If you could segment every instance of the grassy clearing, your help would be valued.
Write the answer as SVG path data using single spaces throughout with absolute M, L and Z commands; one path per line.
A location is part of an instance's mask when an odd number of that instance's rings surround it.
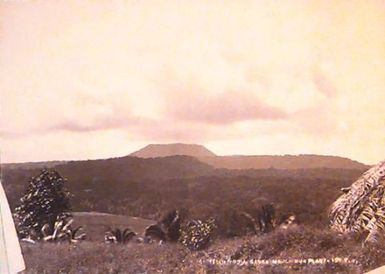
M 139 235 L 143 234 L 146 227 L 152 224 L 156 224 L 156 221 L 145 219 L 138 217 L 132 217 L 96 212 L 73 212 L 74 222 L 73 227 L 82 226 L 84 230 L 87 234 L 87 241 L 96 241 L 101 242 L 104 240 L 104 236 L 105 232 L 111 229 L 118 228 L 122 229 L 129 228 L 135 232 Z
M 285 230 L 278 230 L 266 235 L 259 237 L 254 236 L 231 239 L 216 239 L 208 249 L 204 251 L 192 252 L 177 244 L 163 244 L 165 245 L 131 243 L 127 245 L 110 245 L 97 242 L 82 242 L 75 245 L 66 244 L 54 244 L 42 243 L 34 245 L 23 243 L 23 249 L 28 269 L 27 273 L 256 273 L 361 273 L 379 266 L 385 263 L 385 251 L 375 247 L 363 247 L 351 238 L 338 236 L 327 230 L 321 230 L 300 226 Z M 348 257 L 359 261 L 359 265 L 349 265 L 335 264 L 294 266 L 267 266 L 261 267 L 232 265 L 222 266 L 215 266 L 207 263 L 206 259 L 232 259 L 237 260 L 260 259 L 286 259 L 319 258 L 327 258 L 338 257 Z

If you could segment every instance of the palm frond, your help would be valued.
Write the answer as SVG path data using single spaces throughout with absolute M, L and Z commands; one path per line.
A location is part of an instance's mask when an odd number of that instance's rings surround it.
M 384 195 L 385 191 L 385 160 L 367 171 L 348 188 L 342 188 L 343 193 L 332 205 L 329 211 L 329 217 L 331 221 L 331 227 L 336 230 L 343 233 L 363 234 L 367 234 L 365 241 L 371 242 L 378 241 L 381 235 L 385 233 L 385 199 Z

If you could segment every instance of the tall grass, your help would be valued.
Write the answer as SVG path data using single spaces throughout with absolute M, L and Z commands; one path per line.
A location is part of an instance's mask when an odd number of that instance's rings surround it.
M 362 247 L 360 243 L 346 236 L 339 236 L 328 230 L 317 229 L 301 226 L 285 230 L 277 230 L 273 232 L 259 237 L 253 236 L 231 239 L 218 239 L 207 249 L 203 251 L 192 252 L 180 245 L 168 243 L 163 245 L 130 243 L 126 245 L 117 245 L 94 242 L 82 242 L 75 245 L 41 243 L 34 245 L 23 243 L 22 247 L 28 269 L 25 273 L 180 273 L 332 273 L 361 273 L 379 266 L 385 263 L 385 250 L 374 246 Z M 347 257 L 358 261 L 360 265 L 348 264 L 340 264 L 273 266 L 265 266 L 261 267 L 232 265 L 220 266 L 207 263 L 209 258 L 242 260 L 253 259 L 281 259 L 332 258 L 334 257 Z
M 196 267 L 191 267 L 189 262 L 186 262 L 194 257 L 186 258 L 189 252 L 185 249 L 179 246 L 172 244 L 168 244 L 160 246 L 156 244 L 138 244 L 118 245 L 90 242 L 84 242 L 74 245 L 41 243 L 34 245 L 29 245 L 23 244 L 22 248 L 26 260 L 27 268 L 26 273 L 93 273 L 97 274 L 114 273 L 189 273 L 188 270 L 195 272 L 199 272 L 202 266 L 196 263 L 191 264 Z

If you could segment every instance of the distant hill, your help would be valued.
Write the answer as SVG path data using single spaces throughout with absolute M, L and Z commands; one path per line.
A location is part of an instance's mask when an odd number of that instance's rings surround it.
M 67 177 L 71 179 L 92 178 L 92 179 L 101 178 L 112 178 L 121 180 L 134 179 L 138 180 L 147 179 L 163 179 L 184 178 L 214 174 L 215 168 L 207 164 L 200 161 L 196 158 L 188 156 L 180 155 L 178 156 L 173 156 L 153 158 L 141 158 L 129 156 L 108 159 L 54 162 L 19 163 L 15 164 L 1 164 L 2 170 L 6 173 L 15 170 L 15 173 L 21 173 L 17 170 L 23 170 L 23 173 L 28 173 L 33 174 L 44 168 L 54 168 Z
M 286 155 L 278 156 L 263 155 L 259 156 L 227 156 L 205 157 L 199 157 L 200 160 L 217 168 L 236 169 L 266 169 L 270 168 L 281 169 L 306 169 L 323 168 L 346 169 L 363 169 L 368 168 L 368 166 L 356 161 L 341 157 L 335 156 L 309 155 Z
M 193 157 L 216 168 L 235 169 L 266 169 L 270 168 L 283 169 L 305 169 L 324 168 L 347 169 L 364 169 L 369 167 L 359 162 L 342 157 L 334 156 L 312 155 L 257 155 L 245 156 L 241 155 L 227 156 L 217 156 L 212 152 L 202 145 L 196 144 L 151 144 L 129 155 L 142 158 L 155 158 L 168 156 L 185 155 Z
M 102 198 L 112 201 L 119 200 L 131 195 L 137 196 L 146 191 L 143 188 L 142 182 L 150 180 L 154 182 L 162 180 L 172 180 L 182 178 L 190 178 L 202 176 L 210 176 L 216 174 L 216 169 L 207 164 L 189 156 L 176 156 L 144 159 L 135 157 L 126 156 L 126 157 L 98 160 L 76 161 L 71 161 L 54 166 L 54 169 L 58 171 L 62 176 L 68 179 L 70 191 L 77 194 L 74 199 L 76 204 L 80 205 L 77 210 L 82 210 L 86 209 L 89 202 L 85 197 L 91 199 L 93 203 Z M 28 164 L 25 169 L 21 163 L 16 166 L 2 165 L 2 181 L 6 191 L 9 196 L 9 202 L 14 206 L 17 200 L 21 195 L 25 188 L 27 183 L 30 178 L 39 174 L 42 167 L 39 166 L 33 169 Z M 98 211 L 110 212 L 107 207 L 105 208 L 97 208 Z
M 145 158 L 151 158 L 171 156 L 182 155 L 197 157 L 210 157 L 215 156 L 215 154 L 202 145 L 194 144 L 188 144 L 176 143 L 174 144 L 151 144 L 131 154 L 130 156 Z
M 15 163 L 9 163 L 1 164 L 1 167 L 4 167 L 8 169 L 21 169 L 19 168 L 26 169 L 31 169 L 44 168 L 44 167 L 48 168 L 52 168 L 58 165 L 67 163 L 65 162 L 67 161 L 47 161 L 43 162 L 35 162 Z
M 212 174 L 216 170 L 208 164 L 206 164 L 193 157 L 187 156 L 173 156 L 158 158 L 150 158 L 146 159 L 128 156 L 125 157 L 98 160 L 78 161 L 70 161 L 65 164 L 55 166 L 55 169 L 62 173 L 69 178 L 76 179 L 75 177 L 81 178 L 87 178 L 92 179 L 101 178 L 119 180 L 125 180 L 162 179 L 185 178 Z

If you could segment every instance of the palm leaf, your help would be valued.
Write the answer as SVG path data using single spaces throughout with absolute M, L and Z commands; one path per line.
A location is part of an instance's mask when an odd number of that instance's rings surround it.
M 372 242 L 378 241 L 380 237 L 385 231 L 385 201 L 384 197 L 385 189 L 385 161 L 370 169 L 366 172 L 348 188 L 343 188 L 343 193 L 332 205 L 329 211 L 329 217 L 331 221 L 331 227 L 336 230 L 343 233 L 366 234 L 365 241 Z

